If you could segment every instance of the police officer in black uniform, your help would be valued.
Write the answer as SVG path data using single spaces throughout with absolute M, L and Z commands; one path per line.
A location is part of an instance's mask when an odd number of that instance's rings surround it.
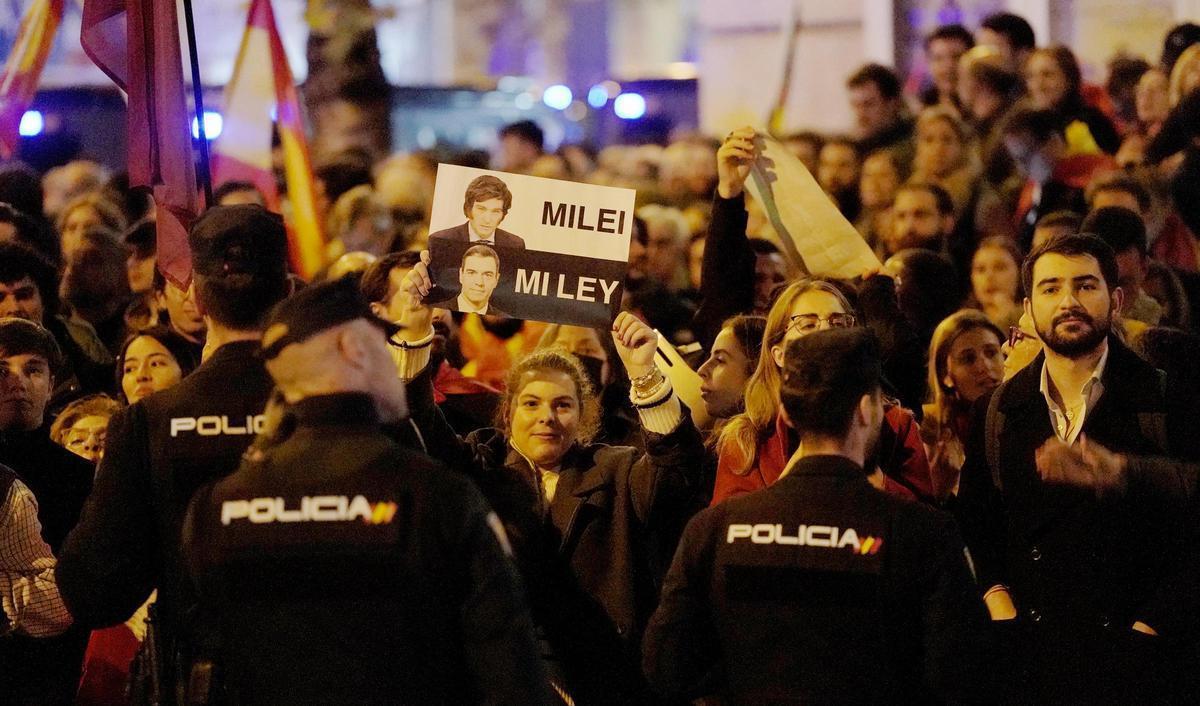
M 189 235 L 196 299 L 208 325 L 207 361 L 175 387 L 150 396 L 117 414 L 110 422 L 104 458 L 98 470 L 94 489 L 60 556 L 56 575 L 63 598 L 76 622 L 96 629 L 126 621 L 157 587 L 159 654 L 165 684 L 180 682 L 191 610 L 181 591 L 180 530 L 186 506 L 197 487 L 234 471 L 242 454 L 263 423 L 262 412 L 273 385 L 257 355 L 262 324 L 271 307 L 288 294 L 286 233 L 280 217 L 254 205 L 211 208 L 194 224 Z
M 728 704 L 799 703 L 908 703 L 986 701 L 989 695 L 975 686 L 982 673 L 977 655 L 986 616 L 975 592 L 963 544 L 950 517 L 923 505 L 894 498 L 872 487 L 862 467 L 877 439 L 881 416 L 879 351 L 873 336 L 864 328 L 816 333 L 790 343 L 784 361 L 782 401 L 789 423 L 801 430 L 801 443 L 780 480 L 770 488 L 704 510 L 689 523 L 664 586 L 663 597 L 645 635 L 644 666 L 650 682 L 668 696 L 694 698 L 719 693 Z
M 225 697 L 235 703 L 549 704 L 549 683 L 541 667 L 529 614 L 500 522 L 470 481 L 446 470 L 427 456 L 399 445 L 383 428 L 406 417 L 404 390 L 386 342 L 398 327 L 374 316 L 354 281 L 347 278 L 306 288 L 277 307 L 262 339 L 262 356 L 288 406 L 279 437 L 248 455 L 235 473 L 199 491 L 191 503 L 184 531 L 184 551 L 204 612 L 218 615 L 220 641 L 215 667 L 224 673 Z

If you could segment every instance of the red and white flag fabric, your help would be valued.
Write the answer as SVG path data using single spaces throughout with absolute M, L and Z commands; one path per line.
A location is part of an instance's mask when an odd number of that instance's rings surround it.
M 36 92 L 41 73 L 44 67 L 63 14 L 64 0 L 32 0 L 22 18 L 16 38 L 0 78 L 0 157 L 11 158 L 18 152 L 20 123 Z
M 191 279 L 191 259 L 187 241 L 188 226 L 201 210 L 195 173 L 190 118 L 184 84 L 176 3 L 172 0 L 84 0 L 81 41 L 84 51 L 128 96 L 127 133 L 130 186 L 151 186 L 157 209 L 157 265 L 167 279 L 185 289 Z
M 325 242 L 319 218 L 311 166 L 298 94 L 278 30 L 270 0 L 251 0 L 247 23 L 231 79 L 225 90 L 222 131 L 213 148 L 213 177 L 216 184 L 236 179 L 254 183 L 265 196 L 272 210 L 279 210 L 279 199 L 272 169 L 272 122 L 278 127 L 283 155 L 289 205 L 288 219 L 290 252 L 294 271 L 307 280 L 315 276 L 325 265 Z

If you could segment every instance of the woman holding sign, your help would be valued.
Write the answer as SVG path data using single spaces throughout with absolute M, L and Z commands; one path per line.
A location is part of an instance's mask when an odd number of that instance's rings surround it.
M 408 381 L 410 412 L 430 452 L 453 468 L 472 476 L 501 518 L 525 581 L 534 615 L 558 660 L 559 687 L 586 702 L 634 702 L 641 692 L 640 643 L 643 629 L 657 602 L 661 577 L 693 505 L 704 451 L 700 436 L 667 379 L 654 364 L 657 334 L 627 312 L 618 315 L 611 332 L 618 358 L 631 379 L 630 399 L 639 414 L 647 451 L 590 442 L 599 424 L 599 402 L 577 357 L 558 349 L 538 350 L 517 362 L 510 370 L 496 428 L 476 431 L 464 438 L 454 434 L 434 407 L 428 371 L 431 310 L 419 301 L 432 289 L 426 252 L 403 282 L 401 375 Z

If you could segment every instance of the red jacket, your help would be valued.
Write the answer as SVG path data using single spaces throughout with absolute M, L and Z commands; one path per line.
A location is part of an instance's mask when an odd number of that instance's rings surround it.
M 885 477 L 884 492 L 903 498 L 928 500 L 933 498 L 932 476 L 919 431 L 919 426 L 911 412 L 897 404 L 885 407 L 884 422 L 877 448 L 876 460 Z M 755 464 L 744 474 L 735 473 L 734 469 L 744 465 L 735 451 L 723 449 L 719 454 L 716 479 L 710 506 L 714 506 L 729 498 L 759 490 L 775 483 L 799 444 L 799 434 L 777 415 L 774 425 L 774 432 L 759 445 Z

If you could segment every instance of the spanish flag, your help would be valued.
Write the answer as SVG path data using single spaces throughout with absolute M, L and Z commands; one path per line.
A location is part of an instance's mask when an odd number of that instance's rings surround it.
M 279 199 L 272 170 L 272 121 L 274 117 L 281 140 L 289 202 L 289 241 L 293 270 L 306 280 L 315 276 L 325 265 L 325 242 L 317 211 L 315 191 L 299 99 L 279 34 L 270 0 L 252 0 L 245 33 L 242 39 L 233 74 L 224 94 L 224 128 L 213 149 L 213 175 L 216 184 L 235 179 L 252 182 L 265 194 L 271 210 L 279 210 Z
M 0 158 L 12 158 L 18 150 L 19 130 L 21 119 L 36 93 L 38 82 L 63 14 L 63 0 L 32 0 L 21 20 L 18 33 L 0 79 Z

